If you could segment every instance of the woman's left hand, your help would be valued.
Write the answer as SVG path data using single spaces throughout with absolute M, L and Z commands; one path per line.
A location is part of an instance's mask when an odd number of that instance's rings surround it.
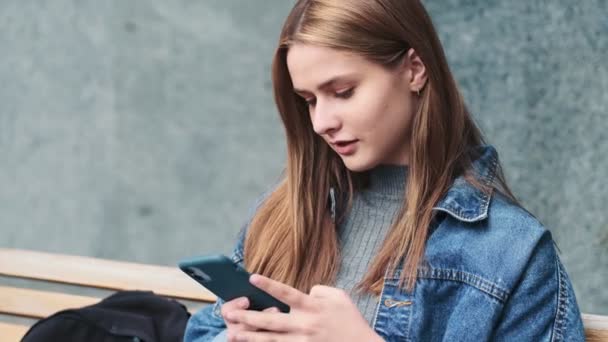
M 247 310 L 235 310 L 229 313 L 229 319 L 258 329 L 261 331 L 240 331 L 233 334 L 228 333 L 228 341 L 327 341 L 384 341 L 374 332 L 345 291 L 336 288 L 318 285 L 311 289 L 310 294 L 306 294 L 292 287 L 260 275 L 254 274 L 250 279 L 251 283 L 277 299 L 290 306 L 290 313 L 282 313 L 277 310 L 263 312 Z

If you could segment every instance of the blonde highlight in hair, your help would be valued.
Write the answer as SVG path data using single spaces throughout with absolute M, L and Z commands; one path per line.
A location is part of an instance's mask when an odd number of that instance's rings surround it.
M 275 101 L 284 127 L 287 141 L 287 162 L 284 179 L 260 207 L 249 227 L 245 242 L 245 264 L 250 271 L 260 273 L 306 292 L 316 284 L 332 285 L 335 280 L 340 260 L 336 223 L 329 216 L 327 200 L 331 186 L 340 194 L 346 194 L 344 213 L 348 211 L 354 191 L 361 185 L 361 179 L 346 168 L 337 154 L 314 132 L 305 102 L 295 94 L 286 61 L 288 50 L 294 44 L 310 44 L 356 53 L 375 63 L 392 69 L 411 48 L 415 50 L 425 64 L 428 80 L 420 94 L 420 104 L 413 118 L 408 182 L 404 204 L 379 253 L 374 259 L 365 277 L 358 286 L 359 290 L 379 294 L 385 273 L 403 265 L 400 284 L 412 291 L 416 278 L 417 270 L 423 259 L 428 230 L 434 217 L 434 208 L 457 176 L 465 175 L 473 185 L 488 193 L 496 187 L 514 199 L 500 172 L 494 185 L 481 184 L 472 172 L 473 148 L 484 143 L 481 133 L 473 121 L 459 92 L 433 24 L 419 0 L 299 0 L 285 21 L 272 66 L 272 76 Z

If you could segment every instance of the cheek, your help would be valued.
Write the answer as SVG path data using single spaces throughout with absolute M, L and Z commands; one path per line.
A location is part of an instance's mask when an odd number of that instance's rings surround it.
M 413 106 L 411 94 L 406 89 L 400 88 L 394 88 L 386 101 L 387 105 L 386 110 L 388 120 L 392 121 L 396 129 L 404 130 L 408 130 L 414 114 L 413 111 Z
M 383 126 L 384 122 L 391 116 L 390 113 L 393 106 L 387 98 L 376 96 L 361 96 L 357 101 L 353 103 L 352 113 L 356 115 L 351 115 L 351 127 L 358 130 L 358 133 L 369 134 L 373 134 L 379 126 Z M 380 90 L 378 89 L 373 92 L 377 94 Z
M 373 122 L 368 123 L 375 130 L 373 135 L 375 139 L 374 144 L 383 150 L 392 150 L 398 145 L 406 143 L 410 134 L 413 115 L 411 111 L 411 105 L 408 101 L 406 95 L 394 94 L 398 96 L 386 98 L 382 105 L 378 106 L 378 114 Z
M 398 130 L 402 130 L 404 127 L 405 121 L 408 121 L 410 117 L 408 104 L 402 99 L 390 96 L 386 96 L 377 99 L 374 101 L 369 101 L 361 106 L 362 117 L 364 118 L 361 122 L 361 126 L 368 131 L 381 136 L 388 133 L 394 134 Z
M 409 128 L 412 116 L 411 111 L 411 105 L 407 89 L 403 89 L 403 85 L 393 80 L 382 79 L 375 82 L 370 82 L 360 93 L 356 100 L 351 103 L 346 111 L 349 115 L 349 122 L 344 122 L 347 129 L 356 134 L 358 138 L 366 140 L 373 145 L 382 149 L 384 145 L 391 145 L 392 142 L 399 139 L 398 135 L 405 136 Z

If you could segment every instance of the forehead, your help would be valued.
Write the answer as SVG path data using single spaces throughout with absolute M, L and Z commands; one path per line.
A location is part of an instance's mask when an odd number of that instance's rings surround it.
M 319 46 L 304 44 L 295 44 L 289 48 L 287 55 L 287 65 L 293 83 L 295 88 L 308 89 L 312 89 L 325 80 L 344 75 L 362 74 L 369 71 L 373 64 L 361 56 L 350 52 Z

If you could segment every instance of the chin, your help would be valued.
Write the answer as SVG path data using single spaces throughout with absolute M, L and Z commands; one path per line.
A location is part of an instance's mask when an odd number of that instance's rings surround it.
M 377 164 L 372 161 L 361 158 L 357 158 L 355 155 L 350 157 L 343 157 L 342 160 L 344 164 L 347 169 L 353 172 L 361 172 L 369 170 L 375 167 Z

